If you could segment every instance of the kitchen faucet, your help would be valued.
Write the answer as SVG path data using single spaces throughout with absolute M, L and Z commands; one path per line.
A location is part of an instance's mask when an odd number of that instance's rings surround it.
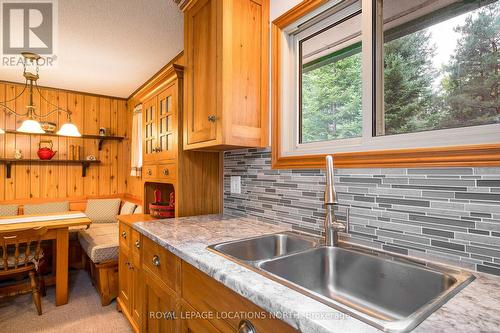
M 333 172 L 333 157 L 329 155 L 326 158 L 326 176 L 325 199 L 325 203 L 326 215 L 324 224 L 325 232 L 325 246 L 338 246 L 338 231 L 348 231 L 348 219 L 346 219 L 346 224 L 339 223 L 336 219 L 334 212 L 334 205 L 336 200 L 336 196 L 334 187 Z

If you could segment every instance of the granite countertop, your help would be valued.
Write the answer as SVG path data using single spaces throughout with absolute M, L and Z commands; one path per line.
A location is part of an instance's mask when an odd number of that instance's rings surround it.
M 302 332 L 320 333 L 325 332 L 381 332 L 375 328 L 276 282 L 221 256 L 207 250 L 207 245 L 289 230 L 285 227 L 264 223 L 251 218 L 234 217 L 219 215 L 200 216 L 134 223 L 133 227 L 144 235 L 153 240 L 184 260 L 262 308 L 274 314 L 282 315 L 282 320 Z M 500 278 L 493 276 L 474 272 L 476 279 L 411 332 L 500 332 Z

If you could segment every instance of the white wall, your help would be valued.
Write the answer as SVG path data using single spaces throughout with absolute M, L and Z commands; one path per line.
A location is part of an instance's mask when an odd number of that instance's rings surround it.
M 278 17 L 287 11 L 301 2 L 303 2 L 300 0 L 270 0 L 270 18 L 271 22 L 276 18 Z

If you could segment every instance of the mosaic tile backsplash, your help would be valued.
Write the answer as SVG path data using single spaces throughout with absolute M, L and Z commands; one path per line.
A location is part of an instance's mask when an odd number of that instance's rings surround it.
M 336 213 L 339 220 L 343 221 L 349 212 L 350 230 L 348 234 L 342 234 L 343 238 L 353 243 L 453 265 L 500 276 L 500 168 L 462 168 L 335 169 L 335 185 L 338 202 Z M 294 230 L 317 235 L 323 232 L 324 209 L 323 202 L 325 179 L 323 170 L 271 170 L 271 154 L 269 149 L 248 149 L 226 152 L 224 158 L 224 208 L 226 213 L 253 216 L 264 222 L 291 225 Z M 230 176 L 241 176 L 241 194 L 230 194 Z

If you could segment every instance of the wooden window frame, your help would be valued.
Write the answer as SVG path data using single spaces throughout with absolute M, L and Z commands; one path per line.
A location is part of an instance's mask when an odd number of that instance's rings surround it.
M 500 166 L 500 142 L 488 143 L 434 147 L 374 150 L 355 152 L 342 152 L 334 153 L 334 162 L 336 168 L 393 168 L 416 167 L 454 167 L 467 166 L 471 167 L 488 166 Z M 291 24 L 329 2 L 326 0 L 305 0 L 272 22 L 272 146 L 272 169 L 299 169 L 320 168 L 324 167 L 324 157 L 328 154 L 312 154 L 296 156 L 283 156 L 282 151 L 282 144 L 281 85 L 281 60 L 282 52 L 280 39 L 284 29 Z M 372 96 L 363 97 L 363 99 L 368 98 L 372 100 Z M 363 5 L 369 1 L 364 0 Z

